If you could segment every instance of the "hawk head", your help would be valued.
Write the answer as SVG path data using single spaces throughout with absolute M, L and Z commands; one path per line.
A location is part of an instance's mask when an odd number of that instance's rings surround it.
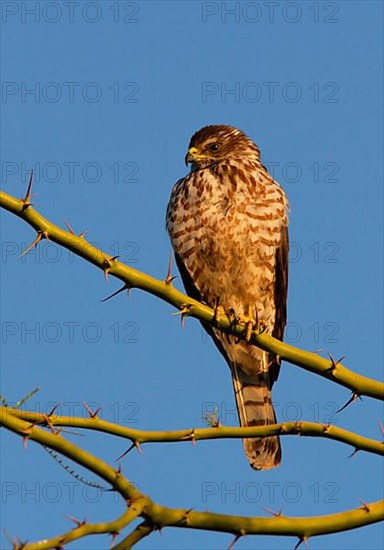
M 224 125 L 211 125 L 202 128 L 192 136 L 189 146 L 189 150 L 185 158 L 185 164 L 192 163 L 192 170 L 205 168 L 224 160 L 238 158 L 242 160 L 246 159 L 259 161 L 260 154 L 257 146 L 243 132 L 236 128 Z

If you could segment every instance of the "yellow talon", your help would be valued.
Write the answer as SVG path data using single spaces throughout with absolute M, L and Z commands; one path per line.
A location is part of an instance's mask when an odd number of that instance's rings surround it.
M 216 305 L 214 309 L 214 320 L 216 324 L 218 322 L 220 317 L 224 315 L 226 315 L 225 309 L 220 305 Z

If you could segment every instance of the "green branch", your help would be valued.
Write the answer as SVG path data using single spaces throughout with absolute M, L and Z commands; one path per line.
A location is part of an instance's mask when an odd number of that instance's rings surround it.
M 64 547 L 64 545 L 84 537 L 92 535 L 104 534 L 108 534 L 112 536 L 112 542 L 119 532 L 137 518 L 138 514 L 137 509 L 130 508 L 115 520 L 109 522 L 99 523 L 87 523 L 75 521 L 77 526 L 69 531 L 52 538 L 29 543 L 19 542 L 13 546 L 14 550 L 39 550 L 60 549 Z
M 138 288 L 152 294 L 174 306 L 185 316 L 191 316 L 215 326 L 224 332 L 244 338 L 246 333 L 246 326 L 241 323 L 234 325 L 232 320 L 224 314 L 216 318 L 214 310 L 207 306 L 196 301 L 174 288 L 170 277 L 163 281 L 159 280 L 126 265 L 88 243 L 83 236 L 77 236 L 72 232 L 63 230 L 46 219 L 33 208 L 30 203 L 30 190 L 29 188 L 25 199 L 17 199 L 4 192 L 0 192 L 0 206 L 23 219 L 37 231 L 37 237 L 30 246 L 35 246 L 43 239 L 47 239 L 64 247 L 93 264 L 104 271 L 105 275 L 109 274 L 123 281 L 126 288 Z M 323 358 L 314 353 L 308 352 L 282 342 L 269 335 L 253 330 L 250 338 L 250 342 L 265 350 L 278 355 L 281 359 L 335 382 L 349 389 L 356 395 L 363 395 L 382 400 L 384 399 L 384 383 L 357 374 L 343 366 L 340 362 Z
M 375 523 L 384 519 L 384 510 L 383 501 L 363 505 L 356 509 L 330 515 L 305 518 L 297 517 L 287 517 L 277 513 L 274 517 L 248 517 L 219 514 L 182 509 L 174 509 L 159 505 L 135 488 L 122 474 L 100 459 L 69 442 L 51 426 L 51 431 L 45 430 L 10 413 L 5 406 L 0 411 L 0 424 L 27 440 L 35 441 L 60 453 L 98 475 L 106 481 L 128 501 L 130 507 L 127 513 L 114 522 L 87 525 L 80 522 L 73 531 L 52 539 L 33 543 L 14 542 L 14 550 L 36 550 L 42 548 L 59 548 L 69 541 L 89 534 L 109 532 L 113 535 L 118 535 L 116 528 L 123 527 L 139 516 L 144 517 L 145 523 L 131 533 L 117 548 L 124 549 L 145 536 L 152 530 L 168 527 L 173 527 L 215 531 L 231 533 L 237 538 L 247 535 L 278 535 L 295 536 L 301 541 L 306 541 L 309 537 L 345 531 Z M 114 524 L 113 530 L 109 531 L 110 524 Z M 72 539 L 67 539 L 72 535 Z
M 34 441 L 58 452 L 96 474 L 110 484 L 123 498 L 129 505 L 129 509 L 119 518 L 110 522 L 91 524 L 75 521 L 77 527 L 68 532 L 53 538 L 33 543 L 14 542 L 14 550 L 33 550 L 53 548 L 61 548 L 67 543 L 91 534 L 109 533 L 114 537 L 126 526 L 142 514 L 144 509 L 151 501 L 144 495 L 130 482 L 123 475 L 120 470 L 116 470 L 104 461 L 85 451 L 68 441 L 57 431 L 51 425 L 51 432 L 38 427 L 34 422 L 28 422 L 10 414 L 6 407 L 0 407 L 0 425 L 21 436 L 26 444 L 28 440 Z
M 113 468 L 105 462 L 65 439 L 60 432 L 52 427 L 50 431 L 38 427 L 34 422 L 26 421 L 9 412 L 7 407 L 0 407 L 0 426 L 3 426 L 23 437 L 25 445 L 28 440 L 35 441 L 58 452 L 74 461 L 100 477 L 110 484 L 114 490 L 118 491 L 126 501 L 133 501 L 143 497 L 137 488 L 124 477 L 119 470 Z
M 52 415 L 48 416 L 40 413 L 24 411 L 18 409 L 6 408 L 7 413 L 14 415 L 29 422 L 45 426 L 60 426 L 89 429 L 128 439 L 137 445 L 146 443 L 165 442 L 180 442 L 232 438 L 261 437 L 267 437 L 275 435 L 294 435 L 326 438 L 344 443 L 352 446 L 355 451 L 364 451 L 383 456 L 384 452 L 384 443 L 365 437 L 335 426 L 306 421 L 278 423 L 272 425 L 246 428 L 217 426 L 206 428 L 196 428 L 172 431 L 145 431 L 124 427 L 118 424 L 103 420 L 96 415 L 91 418 L 69 417 Z
M 211 530 L 232 533 L 239 537 L 252 534 L 295 536 L 304 541 L 313 536 L 329 534 L 352 529 L 384 520 L 384 501 L 378 501 L 374 503 L 365 504 L 354 510 L 350 510 L 335 514 L 311 517 L 287 517 L 280 514 L 269 517 L 245 517 L 205 512 L 197 512 L 183 509 L 179 510 L 162 507 L 155 504 L 146 509 L 146 514 L 157 528 L 168 526 L 205 530 Z
M 152 533 L 155 529 L 153 525 L 145 521 L 140 524 L 126 537 L 112 548 L 111 550 L 128 550 L 132 548 L 135 544 L 139 542 L 144 538 Z

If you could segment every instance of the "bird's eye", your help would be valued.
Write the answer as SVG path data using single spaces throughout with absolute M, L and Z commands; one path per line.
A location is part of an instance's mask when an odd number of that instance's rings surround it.
M 209 149 L 212 151 L 217 151 L 219 149 L 219 145 L 216 143 L 212 143 L 209 145 Z

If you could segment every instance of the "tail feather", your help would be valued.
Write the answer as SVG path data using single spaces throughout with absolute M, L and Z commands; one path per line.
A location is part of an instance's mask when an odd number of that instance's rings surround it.
M 241 427 L 261 426 L 276 423 L 276 418 L 274 409 L 271 400 L 271 393 L 268 373 L 267 369 L 255 369 L 257 374 L 252 374 L 244 372 L 239 364 L 231 363 L 232 378 L 240 423 Z M 246 455 L 250 463 L 251 467 L 257 470 L 265 470 L 278 466 L 281 460 L 281 448 L 278 435 L 264 438 L 249 438 L 243 440 Z M 269 354 L 263 353 L 262 361 L 266 361 Z

